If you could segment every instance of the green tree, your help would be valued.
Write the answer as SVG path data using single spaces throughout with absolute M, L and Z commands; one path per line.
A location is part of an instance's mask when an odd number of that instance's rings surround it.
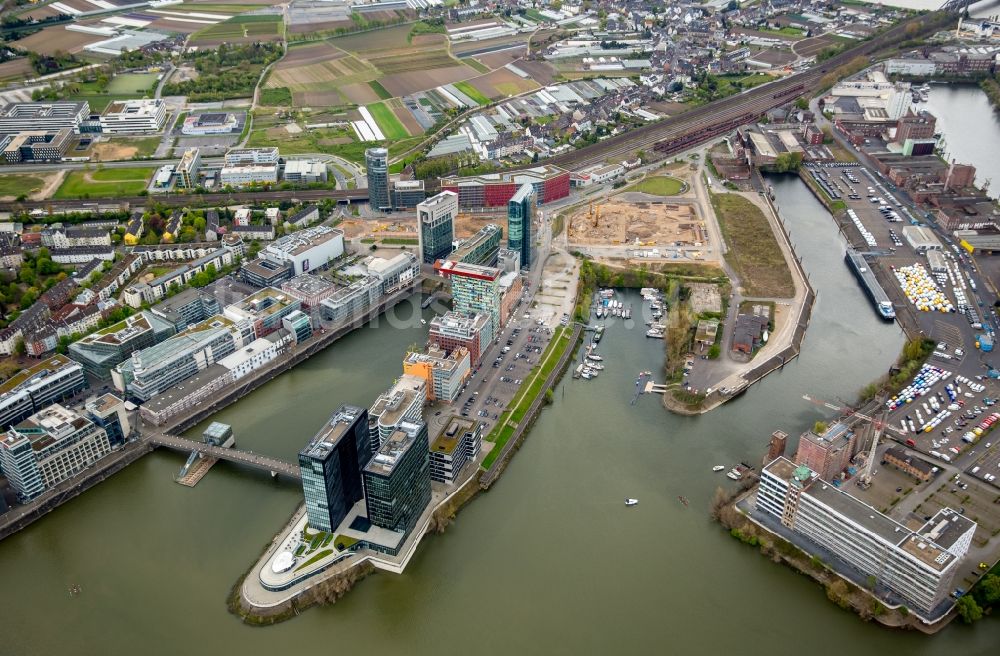
M 976 586 L 972 591 L 976 600 L 982 607 L 986 608 L 1000 603 L 1000 576 L 992 574 L 987 574 Z
M 826 423 L 822 421 L 816 421 L 813 428 L 813 432 L 818 435 L 822 435 L 826 433 L 828 427 Z
M 956 604 L 956 609 L 959 615 L 966 624 L 970 624 L 982 618 L 983 614 L 982 609 L 971 595 L 965 595 L 960 598 Z

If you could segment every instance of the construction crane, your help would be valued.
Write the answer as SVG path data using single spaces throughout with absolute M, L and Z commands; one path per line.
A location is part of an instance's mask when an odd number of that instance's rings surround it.
M 816 399 L 808 395 L 803 395 L 803 399 L 809 402 L 841 413 L 844 418 L 851 417 L 855 417 L 872 424 L 879 430 L 886 429 L 891 431 L 900 436 L 904 437 L 908 434 L 901 429 L 887 422 L 883 413 L 881 418 L 875 418 L 860 412 L 848 406 L 838 405 L 818 399 Z

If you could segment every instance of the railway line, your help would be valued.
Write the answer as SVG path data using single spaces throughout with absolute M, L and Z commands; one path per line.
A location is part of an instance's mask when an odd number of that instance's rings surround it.
M 548 164 L 552 164 L 572 170 L 626 156 L 637 150 L 651 148 L 659 158 L 666 157 L 723 134 L 743 124 L 757 120 L 772 108 L 785 104 L 796 97 L 815 92 L 824 75 L 860 56 L 868 58 L 886 47 L 915 35 L 907 33 L 908 25 L 921 19 L 936 25 L 933 14 L 909 19 L 892 27 L 881 34 L 833 57 L 810 69 L 709 104 L 697 110 L 640 127 L 590 146 L 544 160 Z
M 169 207 L 187 207 L 232 205 L 251 202 L 288 200 L 311 201 L 330 199 L 347 202 L 368 201 L 368 189 L 340 190 L 318 189 L 302 189 L 297 190 L 253 191 L 226 193 L 186 194 L 133 196 L 109 198 L 59 199 L 0 203 L 0 211 L 29 211 L 35 209 L 55 209 L 78 208 L 115 203 L 123 207 L 138 207 L 153 202 Z

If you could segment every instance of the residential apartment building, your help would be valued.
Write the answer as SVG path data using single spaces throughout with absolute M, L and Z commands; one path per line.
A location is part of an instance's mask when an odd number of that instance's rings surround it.
M 220 313 L 222 309 L 215 296 L 200 289 L 192 288 L 184 290 L 177 294 L 162 301 L 150 309 L 151 313 L 173 325 L 176 332 L 181 332 L 189 326 L 203 321 L 216 314 Z
M 474 462 L 480 453 L 483 425 L 479 422 L 454 416 L 449 421 L 448 427 L 437 436 L 430 447 L 430 480 L 449 485 L 454 485 L 468 462 Z
M 453 307 L 456 312 L 467 314 L 484 314 L 490 318 L 490 326 L 489 340 L 500 333 L 501 325 L 501 297 L 499 285 L 500 270 L 496 268 L 473 265 L 448 260 L 435 263 L 435 271 L 450 280 L 453 300 Z
M 431 481 L 430 477 L 427 427 L 425 423 L 405 421 L 389 437 L 364 468 L 362 474 L 368 517 L 373 525 L 406 535 L 412 531 L 431 498 Z
M 129 286 L 122 292 L 122 300 L 128 305 L 134 308 L 139 308 L 145 303 L 156 303 L 165 296 L 172 285 L 182 286 L 188 284 L 194 276 L 212 266 L 218 271 L 234 262 L 234 254 L 230 248 L 220 248 L 204 256 L 191 261 L 147 283 L 139 282 Z
M 13 487 L 20 502 L 25 503 L 90 466 L 111 452 L 111 446 L 105 431 L 88 418 L 58 404 L 52 404 L 13 426 L 0 440 L 0 469 Z
M 422 264 L 432 264 L 438 260 L 447 257 L 451 252 L 454 239 L 454 222 L 458 212 L 458 197 L 454 192 L 445 191 L 417 204 L 418 250 Z
M 342 404 L 298 456 L 309 527 L 331 533 L 335 531 L 353 506 L 364 497 L 364 491 L 361 472 L 372 456 L 368 437 L 367 414 L 365 408 Z
M 865 577 L 875 577 L 877 594 L 893 605 L 903 604 L 926 622 L 937 620 L 951 608 L 948 598 L 960 563 L 968 552 L 977 524 L 950 508 L 943 508 L 915 532 L 820 478 L 815 471 L 781 457 L 764 467 L 756 497 L 756 512 L 820 548 L 832 554 Z M 837 570 L 838 563 L 827 563 Z

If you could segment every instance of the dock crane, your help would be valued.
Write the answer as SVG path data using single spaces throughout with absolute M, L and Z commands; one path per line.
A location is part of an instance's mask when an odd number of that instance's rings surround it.
M 908 433 L 886 421 L 884 411 L 879 419 L 860 412 L 849 406 L 841 405 L 839 406 L 829 402 L 814 398 L 809 395 L 803 395 L 803 399 L 809 402 L 841 413 L 843 418 L 855 417 L 873 425 L 878 429 L 890 430 L 900 436 L 905 437 Z

